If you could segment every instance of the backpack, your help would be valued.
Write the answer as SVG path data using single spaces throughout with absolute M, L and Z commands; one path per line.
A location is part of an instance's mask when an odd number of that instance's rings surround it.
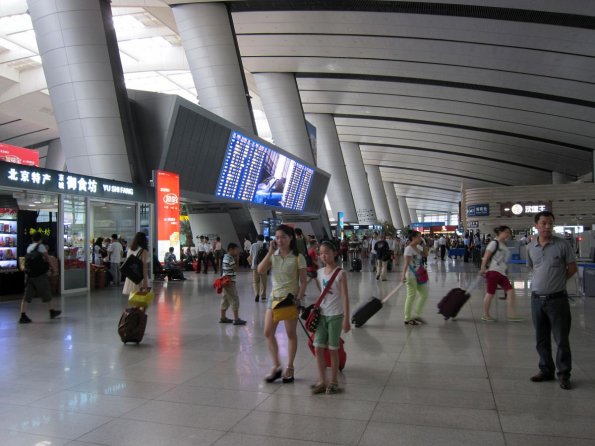
M 46 273 L 49 269 L 49 264 L 45 260 L 43 254 L 38 250 L 39 246 L 39 242 L 34 249 L 30 252 L 26 254 L 25 259 L 25 271 L 29 277 L 37 277 L 41 276 Z
M 257 251 L 255 259 L 255 264 L 257 265 L 261 263 L 264 259 L 268 253 L 268 249 L 266 243 L 263 243 L 262 247 Z

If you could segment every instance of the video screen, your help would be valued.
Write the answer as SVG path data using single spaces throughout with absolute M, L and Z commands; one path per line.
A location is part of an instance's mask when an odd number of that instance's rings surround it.
M 301 211 L 304 209 L 314 173 L 314 170 L 262 144 L 235 131 L 232 131 L 215 193 L 218 196 L 243 201 Z

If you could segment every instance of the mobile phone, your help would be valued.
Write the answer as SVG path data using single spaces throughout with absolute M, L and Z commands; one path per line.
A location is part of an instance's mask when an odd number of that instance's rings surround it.
M 277 248 L 277 244 L 276 240 L 272 240 L 271 242 L 271 246 L 275 251 Z

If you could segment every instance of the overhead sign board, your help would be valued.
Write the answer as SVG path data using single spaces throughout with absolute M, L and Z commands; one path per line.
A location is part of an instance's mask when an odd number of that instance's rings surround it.
M 53 193 L 63 193 L 81 195 L 106 199 L 117 199 L 149 203 L 153 203 L 152 188 L 137 185 L 130 183 L 108 180 L 101 178 L 23 165 L 19 166 L 5 162 L 0 162 L 0 186 L 30 189 Z
M 531 201 L 529 202 L 513 202 L 501 203 L 501 216 L 506 217 L 517 217 L 534 215 L 543 211 L 552 211 L 552 201 Z
M 11 163 L 32 166 L 39 166 L 39 155 L 38 151 L 30 149 L 23 148 L 2 143 L 0 143 L 0 161 L 3 161 Z
M 156 199 L 158 247 L 157 245 L 158 257 L 161 261 L 171 246 L 174 248 L 174 253 L 179 260 L 180 256 L 180 192 L 179 175 L 175 173 L 157 170 L 154 174 Z
M 467 206 L 467 215 L 468 217 L 489 216 L 489 204 L 477 204 L 475 205 L 471 205 Z

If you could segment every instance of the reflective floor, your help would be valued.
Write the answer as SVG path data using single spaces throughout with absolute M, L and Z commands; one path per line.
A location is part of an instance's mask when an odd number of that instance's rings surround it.
M 591 446 L 595 444 L 595 341 L 593 299 L 576 298 L 572 304 L 573 320 L 571 339 L 574 363 L 572 391 L 561 390 L 556 382 L 533 383 L 528 380 L 538 370 L 531 320 L 519 323 L 506 322 L 504 301 L 495 299 L 492 314 L 499 322 L 485 323 L 480 321 L 482 290 L 476 290 L 456 321 L 445 321 L 436 312 L 436 302 L 449 289 L 469 282 L 477 270 L 461 261 L 438 262 L 430 258 L 430 294 L 425 313 L 428 325 L 407 328 L 403 323 L 403 290 L 364 326 L 344 336 L 349 360 L 340 381 L 345 390 L 343 394 L 311 396 L 309 387 L 317 377 L 314 359 L 301 332 L 294 384 L 264 384 L 263 377 L 272 366 L 262 332 L 265 303 L 254 303 L 248 271 L 239 273 L 238 284 L 242 301 L 239 315 L 249 323 L 242 327 L 218 324 L 219 299 L 211 285 L 215 275 L 187 273 L 189 280 L 155 285 L 157 300 L 150 309 L 145 340 L 139 345 L 122 345 L 115 329 L 126 299 L 114 288 L 61 299 L 62 318 L 49 321 L 46 307 L 36 300 L 28 313 L 35 323 L 18 326 L 18 302 L 0 303 L 0 445 L 118 445 L 314 446 L 325 444 L 356 445 L 456 445 Z M 385 295 L 398 284 L 399 272 L 389 273 L 387 282 L 377 282 L 370 271 L 349 274 L 352 309 L 372 295 Z M 526 282 L 527 274 L 520 266 L 512 275 L 518 295 L 519 314 L 529 316 Z M 317 292 L 311 282 L 307 298 L 313 300 Z

